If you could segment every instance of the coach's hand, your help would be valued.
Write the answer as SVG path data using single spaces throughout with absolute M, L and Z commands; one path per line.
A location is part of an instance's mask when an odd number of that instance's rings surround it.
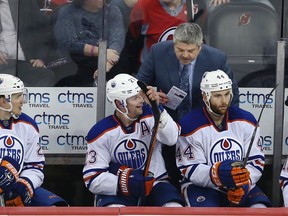
M 126 196 L 132 196 L 136 197 L 143 196 L 148 196 L 150 193 L 152 189 L 155 178 L 153 177 L 145 177 L 143 176 L 143 172 L 139 170 L 135 170 L 131 168 L 126 168 L 119 173 L 118 182 L 118 192 Z
M 234 204 L 239 205 L 243 204 L 243 203 L 247 197 L 250 190 L 251 184 L 251 183 L 249 180 L 248 183 L 236 188 L 236 189 L 233 190 L 231 189 L 228 190 L 227 195 L 229 201 Z
M 18 175 L 18 174 L 20 167 L 19 163 L 15 160 L 7 156 L 4 156 L 2 159 L 0 166 L 0 193 L 2 193 L 12 189 L 14 186 L 19 176 Z
M 228 189 L 234 189 L 248 183 L 250 177 L 250 173 L 249 172 L 246 168 L 242 168 L 241 163 L 241 162 L 233 160 L 227 160 L 219 162 L 218 162 L 213 165 L 210 170 L 210 177 L 212 181 L 216 186 L 221 187 L 225 187 Z

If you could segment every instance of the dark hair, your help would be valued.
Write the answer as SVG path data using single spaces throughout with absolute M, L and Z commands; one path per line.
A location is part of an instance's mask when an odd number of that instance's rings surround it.
M 85 0 L 73 0 L 73 4 L 79 6 L 81 6 Z

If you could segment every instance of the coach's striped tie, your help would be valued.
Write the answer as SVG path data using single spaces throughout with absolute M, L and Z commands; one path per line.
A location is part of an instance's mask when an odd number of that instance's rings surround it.
M 183 116 L 184 115 L 191 109 L 190 93 L 189 80 L 189 65 L 184 65 L 181 71 L 180 76 L 180 89 L 187 93 L 186 97 L 184 99 L 179 106 L 178 111 L 178 120 L 180 120 Z

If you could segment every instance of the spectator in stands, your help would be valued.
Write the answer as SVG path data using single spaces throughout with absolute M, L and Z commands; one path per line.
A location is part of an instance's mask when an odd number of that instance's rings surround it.
M 219 70 L 204 73 L 200 86 L 203 98 L 204 106 L 190 111 L 180 120 L 181 134 L 176 144 L 176 157 L 177 165 L 184 177 L 182 183 L 181 187 L 183 194 L 188 206 L 195 207 L 227 207 L 232 206 L 262 208 L 271 206 L 271 203 L 267 197 L 256 184 L 262 176 L 265 163 L 265 156 L 262 150 L 262 145 L 257 121 L 251 113 L 230 104 L 233 96 L 232 89 L 232 82 L 226 73 Z M 253 138 L 255 127 L 257 129 L 250 153 L 247 157 L 247 152 L 249 148 L 250 142 Z
M 176 26 L 186 21 L 187 19 L 187 12 L 186 7 L 185 0 L 139 0 L 133 8 L 130 15 L 129 29 L 126 35 L 125 46 L 121 54 L 119 62 L 114 69 L 115 70 L 124 72 L 131 74 L 136 74 L 138 70 L 140 65 L 152 44 L 156 43 L 160 41 L 171 39 L 171 36 L 175 30 Z
M 149 50 L 152 45 L 159 42 L 173 39 L 173 33 L 178 25 L 188 20 L 186 0 L 139 0 L 137 4 L 133 8 L 131 12 L 129 27 L 126 36 L 125 46 L 120 56 L 119 63 L 112 69 L 131 74 L 136 74 L 141 64 L 147 55 Z M 205 25 L 207 13 L 207 8 L 229 2 L 228 0 L 194 0 L 194 8 L 193 8 L 195 16 L 193 21 L 197 23 L 201 26 Z
M 130 23 L 129 27 L 131 31 L 132 37 L 136 39 L 142 36 L 145 42 L 144 42 L 142 51 L 141 62 L 143 62 L 147 53 L 152 45 L 160 41 L 173 40 L 173 34 L 177 26 L 182 23 L 187 21 L 187 9 L 186 0 L 139 0 L 139 1 L 132 10 L 130 18 Z M 208 6 L 205 4 L 205 1 L 194 1 L 194 7 L 193 9 L 195 14 L 194 21 L 200 25 L 200 22 L 203 26 L 204 21 L 201 22 L 201 17 Z M 210 0 L 209 6 L 216 6 L 228 2 L 227 0 Z
M 0 69 L 1 73 L 7 73 L 19 76 L 27 86 L 54 86 L 54 73 L 46 68 L 45 67 L 45 59 L 47 54 L 46 39 L 43 29 L 45 28 L 48 23 L 44 16 L 40 12 L 40 8 L 36 0 L 32 0 L 2 0 L 0 3 L 0 20 L 1 18 L 0 27 Z
M 89 132 L 86 138 L 88 145 L 86 161 L 83 171 L 83 178 L 87 188 L 96 196 L 96 206 L 105 206 L 109 207 L 122 206 L 136 206 L 140 197 L 141 199 L 141 205 L 150 206 L 181 207 L 183 203 L 182 197 L 176 188 L 167 182 L 167 173 L 161 153 L 162 143 L 166 143 L 166 145 L 174 145 L 179 135 L 179 129 L 177 125 L 162 106 L 159 106 L 160 112 L 160 122 L 155 144 L 148 172 L 143 172 L 147 162 L 152 130 L 154 125 L 154 119 L 152 111 L 147 98 L 153 102 L 159 104 L 159 98 L 158 94 L 152 86 L 148 86 L 147 94 L 142 93 L 140 88 L 137 84 L 137 79 L 130 75 L 126 74 L 119 74 L 107 82 L 106 90 L 108 99 L 116 109 L 114 115 L 110 115 L 94 125 Z
M 118 7 L 120 10 L 122 15 L 124 26 L 124 31 L 127 32 L 128 27 L 130 20 L 130 14 L 132 9 L 138 1 L 139 0 L 110 0 L 109 3 L 110 5 L 114 5 Z
M 39 144 L 39 139 L 40 139 L 38 126 L 34 120 L 21 111 L 27 95 L 27 91 L 22 81 L 18 78 L 9 74 L 0 74 L 0 131 L 1 160 L 0 167 L 0 192 L 4 197 L 6 206 L 67 206 L 66 201 L 54 194 L 41 187 L 44 178 L 43 167 L 44 169 L 45 158 Z
M 282 168 L 280 175 L 279 181 L 282 192 L 284 204 L 284 207 L 288 207 L 288 186 L 287 188 L 288 182 L 288 157 L 287 157 L 285 162 Z
M 63 6 L 59 9 L 54 31 L 58 46 L 60 50 L 68 52 L 78 67 L 77 73 L 73 76 L 70 76 L 60 80 L 57 86 L 92 86 L 94 79 L 98 74 L 94 72 L 98 69 L 99 42 L 102 38 L 102 34 L 107 40 L 107 57 L 106 68 L 107 72 L 118 62 L 119 55 L 124 45 L 124 30 L 122 17 L 119 9 L 115 6 L 107 4 L 104 6 L 104 0 L 75 0 L 71 4 Z M 106 30 L 102 33 L 103 21 L 103 10 L 105 10 L 106 21 L 104 25 Z M 114 74 L 107 73 L 107 78 L 110 79 Z
M 147 57 L 141 66 L 136 76 L 139 80 L 143 81 L 149 85 L 156 86 L 159 92 L 161 101 L 165 106 L 169 101 L 167 94 L 173 86 L 179 88 L 179 87 L 187 93 L 186 99 L 182 101 L 178 108 L 176 109 L 166 107 L 167 111 L 177 123 L 185 113 L 190 109 L 198 107 L 202 105 L 202 97 L 199 87 L 202 75 L 207 71 L 211 71 L 220 69 L 227 73 L 229 77 L 233 80 L 233 74 L 230 67 L 227 62 L 227 56 L 221 51 L 204 44 L 202 44 L 203 38 L 202 30 L 198 24 L 194 23 L 181 23 L 176 29 L 174 34 L 173 41 L 165 41 L 152 45 L 152 46 Z M 175 154 L 175 145 L 163 148 L 163 153 L 169 174 L 171 176 L 173 184 L 177 184 L 180 178 L 180 174 L 176 167 L 175 161 L 171 160 Z M 232 103 L 238 103 L 239 93 L 237 83 L 233 82 L 233 95 L 234 95 Z M 188 69 L 188 78 L 186 78 L 181 75 L 184 68 Z M 186 86 L 188 85 L 188 90 L 184 89 L 182 84 L 186 84 L 183 80 L 189 81 Z

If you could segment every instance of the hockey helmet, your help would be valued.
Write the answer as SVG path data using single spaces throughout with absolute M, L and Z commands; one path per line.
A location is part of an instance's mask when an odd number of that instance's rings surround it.
M 219 115 L 214 112 L 213 112 L 211 108 L 210 103 L 211 92 L 226 90 L 230 89 L 231 98 L 230 96 L 230 101 L 229 105 L 231 102 L 233 97 L 232 86 L 232 82 L 231 80 L 226 73 L 221 70 L 215 70 L 217 71 L 206 72 L 203 74 L 201 83 L 200 84 L 200 88 L 202 92 L 202 94 L 205 94 L 206 96 L 206 100 L 203 99 L 203 100 L 209 111 L 213 113 L 213 114 L 217 116 Z
M 221 70 L 215 70 L 217 71 L 206 72 L 203 74 L 201 84 L 200 82 L 200 87 L 201 91 L 205 93 L 207 97 L 207 100 L 210 100 L 211 92 L 224 90 L 231 89 L 231 95 L 232 93 L 232 82 L 231 80 L 226 73 Z
M 117 75 L 112 79 L 111 79 L 107 82 L 106 89 L 107 98 L 109 102 L 111 102 L 114 107 L 120 112 L 126 115 L 128 114 L 128 109 L 126 108 L 127 104 L 127 99 L 133 96 L 138 94 L 141 90 L 137 83 L 138 80 L 134 77 L 128 74 L 126 74 L 122 73 Z M 118 108 L 115 102 L 115 100 L 119 100 L 124 108 L 125 108 L 126 112 L 124 113 L 119 109 Z
M 7 101 L 10 105 L 10 107 L 9 109 L 5 109 L 0 107 L 0 109 L 5 111 L 12 112 L 13 107 L 12 106 L 11 99 L 13 94 L 18 93 L 23 93 L 24 97 L 24 102 L 26 102 L 27 90 L 24 85 L 24 84 L 19 78 L 9 74 L 0 74 L 0 95 L 6 96 L 5 97 Z M 15 118 L 18 118 L 13 116 L 13 113 L 10 114 Z
M 5 95 L 3 96 L 11 95 L 15 93 L 18 93 L 25 92 L 25 88 L 24 84 L 19 78 L 9 74 L 0 74 L 0 95 Z

